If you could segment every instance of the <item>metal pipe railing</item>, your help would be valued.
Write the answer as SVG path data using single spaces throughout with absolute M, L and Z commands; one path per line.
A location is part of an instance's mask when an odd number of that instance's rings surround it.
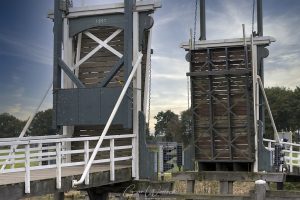
M 94 160 L 103 141 L 103 140 L 107 133 L 114 118 L 123 99 L 132 80 L 137 69 L 141 62 L 143 55 L 142 53 L 139 53 L 138 58 L 132 70 L 124 87 L 113 110 L 100 137 L 88 163 L 85 168 L 83 173 L 79 181 L 75 180 L 72 181 L 72 185 L 73 187 L 75 186 L 83 183 L 89 171 Z
M 264 100 L 265 100 L 265 102 L 267 109 L 271 122 L 275 135 L 275 137 L 276 141 L 280 143 L 280 140 L 276 126 L 271 110 L 266 94 L 264 89 L 262 81 L 260 77 L 260 76 L 257 75 L 257 77 L 258 83 L 262 92 Z

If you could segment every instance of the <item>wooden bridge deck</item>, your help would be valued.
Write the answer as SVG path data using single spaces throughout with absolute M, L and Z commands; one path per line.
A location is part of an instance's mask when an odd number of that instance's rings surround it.
M 43 195 L 48 194 L 59 192 L 66 192 L 72 189 L 72 180 L 79 179 L 84 169 L 84 166 L 75 166 L 71 167 L 66 167 L 62 168 L 62 189 L 57 191 L 56 186 L 56 169 L 47 169 L 37 170 L 31 171 L 31 191 L 30 195 L 25 195 L 25 172 L 18 172 L 12 173 L 0 174 L 0 200 L 8 199 L 12 200 L 26 197 Z M 110 181 L 110 174 L 109 165 L 93 165 L 90 170 L 90 185 L 80 185 L 75 189 L 84 189 L 93 187 L 97 187 L 117 183 L 130 181 L 132 179 L 131 172 L 131 166 L 125 165 L 115 165 L 115 181 Z

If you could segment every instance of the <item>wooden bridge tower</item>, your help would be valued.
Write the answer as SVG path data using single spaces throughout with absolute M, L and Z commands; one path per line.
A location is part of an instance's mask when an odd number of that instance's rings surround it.
M 99 136 L 105 131 L 107 123 L 111 123 L 107 135 L 136 134 L 133 143 L 136 170 L 133 168 L 133 176 L 139 179 L 139 169 L 143 169 L 145 173 L 149 172 L 146 167 L 139 168 L 139 154 L 145 151 L 139 151 L 139 144 L 144 145 L 143 136 L 139 137 L 144 129 L 140 126 L 145 124 L 145 118 L 148 90 L 148 76 L 151 48 L 151 31 L 154 21 L 151 15 L 155 9 L 161 6 L 160 1 L 140 1 L 130 0 L 115 4 L 73 8 L 68 6 L 68 1 L 56 0 L 54 16 L 54 60 L 53 83 L 53 125 L 65 135 L 77 137 L 84 136 Z M 117 141 L 117 144 L 130 145 L 132 138 Z M 109 121 L 116 104 L 118 108 L 112 121 Z M 128 81 L 128 88 L 120 99 L 123 89 Z M 78 160 L 84 159 L 78 156 L 66 159 Z M 121 154 L 128 155 L 132 152 L 123 150 Z M 130 77 L 135 64 L 137 71 Z M 101 146 L 105 147 L 110 144 L 104 142 Z M 79 148 L 76 144 L 72 148 Z M 100 155 L 104 158 L 109 155 Z

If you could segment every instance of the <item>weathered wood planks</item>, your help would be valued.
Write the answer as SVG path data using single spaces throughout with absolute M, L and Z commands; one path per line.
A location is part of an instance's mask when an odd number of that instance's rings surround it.
M 222 47 L 194 50 L 191 53 L 192 57 L 191 62 L 190 73 L 187 74 L 191 76 L 192 104 L 193 113 L 195 144 L 196 148 L 195 153 L 196 159 L 202 164 L 208 162 L 214 163 L 225 162 L 252 162 L 253 158 L 253 118 L 251 110 L 252 95 L 251 80 L 251 52 L 249 48 L 245 51 L 244 46 L 238 47 Z

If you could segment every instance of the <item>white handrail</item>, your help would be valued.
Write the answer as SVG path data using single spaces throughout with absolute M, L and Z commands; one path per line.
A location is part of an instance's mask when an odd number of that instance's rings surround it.
M 282 151 L 284 154 L 284 159 L 286 162 L 286 163 L 290 168 L 290 172 L 293 172 L 293 167 L 300 167 L 300 161 L 299 154 L 300 156 L 300 151 L 295 151 L 293 147 L 300 147 L 300 144 L 293 143 L 289 142 L 284 142 L 280 141 L 280 143 L 278 144 L 285 145 L 289 148 L 286 149 L 283 149 Z M 279 143 L 275 140 L 267 139 L 263 138 L 263 141 L 268 143 L 268 147 L 265 148 L 270 151 L 274 151 L 275 149 L 275 147 L 272 147 L 272 144 L 277 144 Z M 296 157 L 294 157 L 295 155 L 296 153 Z
M 264 88 L 262 81 L 260 76 L 257 75 L 257 79 L 261 90 L 264 98 L 267 109 L 271 122 L 275 135 L 276 139 L 277 142 L 281 143 L 280 140 L 277 129 L 275 123 L 271 110 L 266 94 Z
M 109 129 L 112 122 L 124 97 L 137 69 L 141 62 L 143 55 L 140 51 L 138 57 L 138 58 L 124 87 L 113 110 L 107 122 L 105 127 L 97 144 L 86 167 L 85 168 L 81 177 L 79 181 L 75 180 L 72 181 L 72 185 L 73 187 L 75 186 L 83 183 L 87 175 L 96 156 L 105 136 L 106 136 L 108 129 Z
M 55 139 L 56 138 L 42 139 L 38 138 L 36 139 L 32 138 L 29 140 L 11 141 L 3 141 L 5 142 L 0 141 L 0 146 L 22 145 L 29 144 L 53 143 L 64 142 L 77 142 L 89 140 L 89 141 L 94 140 L 99 140 L 101 136 L 96 136 L 91 137 L 79 137 L 73 138 L 63 137 Z M 122 135 L 115 135 L 105 136 L 104 139 L 115 139 L 130 138 L 135 137 L 135 134 L 126 134 Z
M 298 147 L 300 147 L 300 144 L 293 143 L 287 142 L 282 142 L 281 140 L 280 144 L 290 145 Z M 278 142 L 275 140 L 265 139 L 264 137 L 263 141 L 267 142 L 276 143 Z
M 16 137 L 8 138 L 0 138 L 0 145 L 1 143 L 2 142 L 11 142 L 20 141 L 37 140 L 41 140 L 54 139 L 65 138 L 68 136 L 64 135 L 48 135 L 46 136 L 31 136 L 20 138 Z

